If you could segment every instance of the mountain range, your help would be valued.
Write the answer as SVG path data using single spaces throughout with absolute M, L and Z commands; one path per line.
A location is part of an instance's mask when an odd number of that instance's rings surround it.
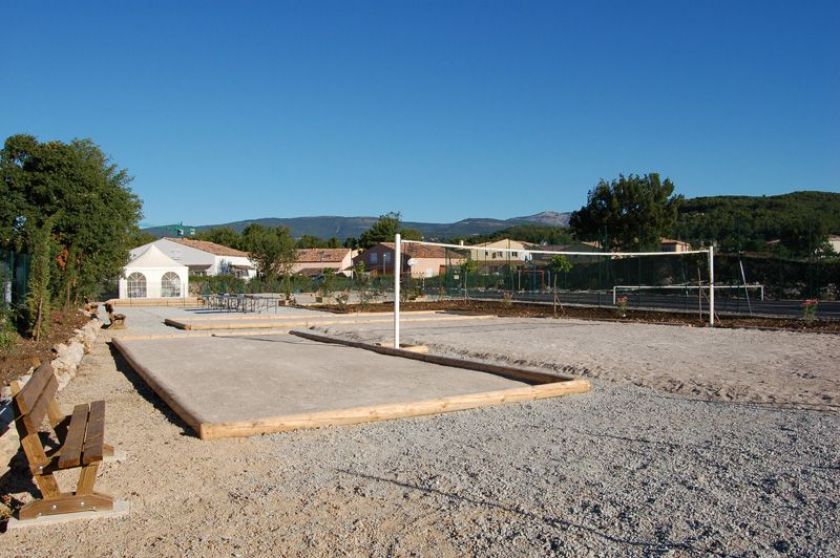
M 216 227 L 228 227 L 238 232 L 253 223 L 269 227 L 285 226 L 289 228 L 293 237 L 298 238 L 307 235 L 325 239 L 335 237 L 341 240 L 352 237 L 357 237 L 372 226 L 379 219 L 376 217 L 313 216 L 315 217 L 272 218 L 251 219 L 220 224 L 185 227 L 177 226 L 177 228 L 194 228 L 196 232 Z M 438 223 L 403 221 L 404 227 L 419 230 L 427 240 L 487 234 L 516 225 L 533 224 L 556 226 L 568 226 L 570 213 L 551 211 L 545 211 L 532 215 L 506 219 L 484 218 L 468 218 L 452 223 Z M 144 229 L 144 231 L 158 237 L 177 235 L 175 226 L 157 226 Z

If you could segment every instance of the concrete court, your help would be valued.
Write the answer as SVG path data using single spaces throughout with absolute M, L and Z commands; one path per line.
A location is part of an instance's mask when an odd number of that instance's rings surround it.
M 289 335 L 254 335 L 245 336 L 183 337 L 168 339 L 127 339 L 120 341 L 131 360 L 143 367 L 157 385 L 156 391 L 164 390 L 192 419 L 187 423 L 212 424 L 240 422 L 264 418 L 385 404 L 420 401 L 445 397 L 524 387 L 528 384 L 485 373 L 378 354 L 361 349 L 310 341 Z

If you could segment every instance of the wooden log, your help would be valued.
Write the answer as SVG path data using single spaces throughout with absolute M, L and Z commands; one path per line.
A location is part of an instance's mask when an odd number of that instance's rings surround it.
M 231 437 L 252 436 L 258 434 L 363 423 L 401 418 L 436 414 L 515 402 L 535 400 L 573 394 L 585 393 L 592 388 L 587 380 L 574 380 L 541 385 L 454 396 L 415 402 L 408 402 L 341 409 L 273 417 L 253 420 L 222 423 L 201 424 L 198 432 L 201 439 L 208 440 Z
M 506 366 L 497 365 L 424 353 L 413 352 L 386 346 L 348 340 L 307 331 L 293 330 L 290 334 L 307 339 L 321 342 L 346 345 L 351 347 L 364 349 L 383 354 L 411 359 L 439 365 L 481 371 L 532 384 L 552 383 L 562 381 L 576 380 L 571 376 L 554 374 Z

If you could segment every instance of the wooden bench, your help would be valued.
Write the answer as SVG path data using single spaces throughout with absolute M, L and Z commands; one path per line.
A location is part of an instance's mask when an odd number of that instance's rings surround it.
M 15 421 L 32 476 L 43 497 L 24 505 L 19 512 L 20 520 L 34 519 L 43 515 L 56 515 L 88 511 L 112 510 L 114 502 L 111 496 L 95 492 L 94 485 L 99 465 L 106 455 L 113 455 L 113 448 L 104 443 L 104 422 L 105 402 L 101 401 L 76 406 L 69 417 L 63 414 L 55 398 L 58 387 L 58 383 L 49 362 L 41 365 L 22 388 L 13 382 Z M 53 473 L 56 471 L 81 468 L 75 492 L 62 492 Z M 41 428 L 46 420 L 58 443 L 54 446 L 44 447 Z
M 110 303 L 106 303 L 105 306 L 109 318 L 109 322 L 108 329 L 124 329 L 126 316 L 123 314 L 114 312 L 114 306 Z

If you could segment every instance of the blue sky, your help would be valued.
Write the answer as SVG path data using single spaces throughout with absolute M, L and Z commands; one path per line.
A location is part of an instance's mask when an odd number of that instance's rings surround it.
M 4 9 L 2 77 L 0 81 L 0 136 L 30 132 L 42 140 L 90 137 L 135 177 L 132 187 L 144 200 L 145 224 L 216 223 L 256 217 L 320 215 L 375 215 L 398 209 L 406 219 L 444 222 L 473 216 L 508 217 L 580 207 L 599 178 L 656 171 L 675 180 L 678 192 L 688 196 L 727 194 L 767 195 L 805 189 L 840 192 L 840 2 L 706 1 L 626 2 L 344 2 L 111 2 L 102 4 L 40 1 L 14 3 Z

